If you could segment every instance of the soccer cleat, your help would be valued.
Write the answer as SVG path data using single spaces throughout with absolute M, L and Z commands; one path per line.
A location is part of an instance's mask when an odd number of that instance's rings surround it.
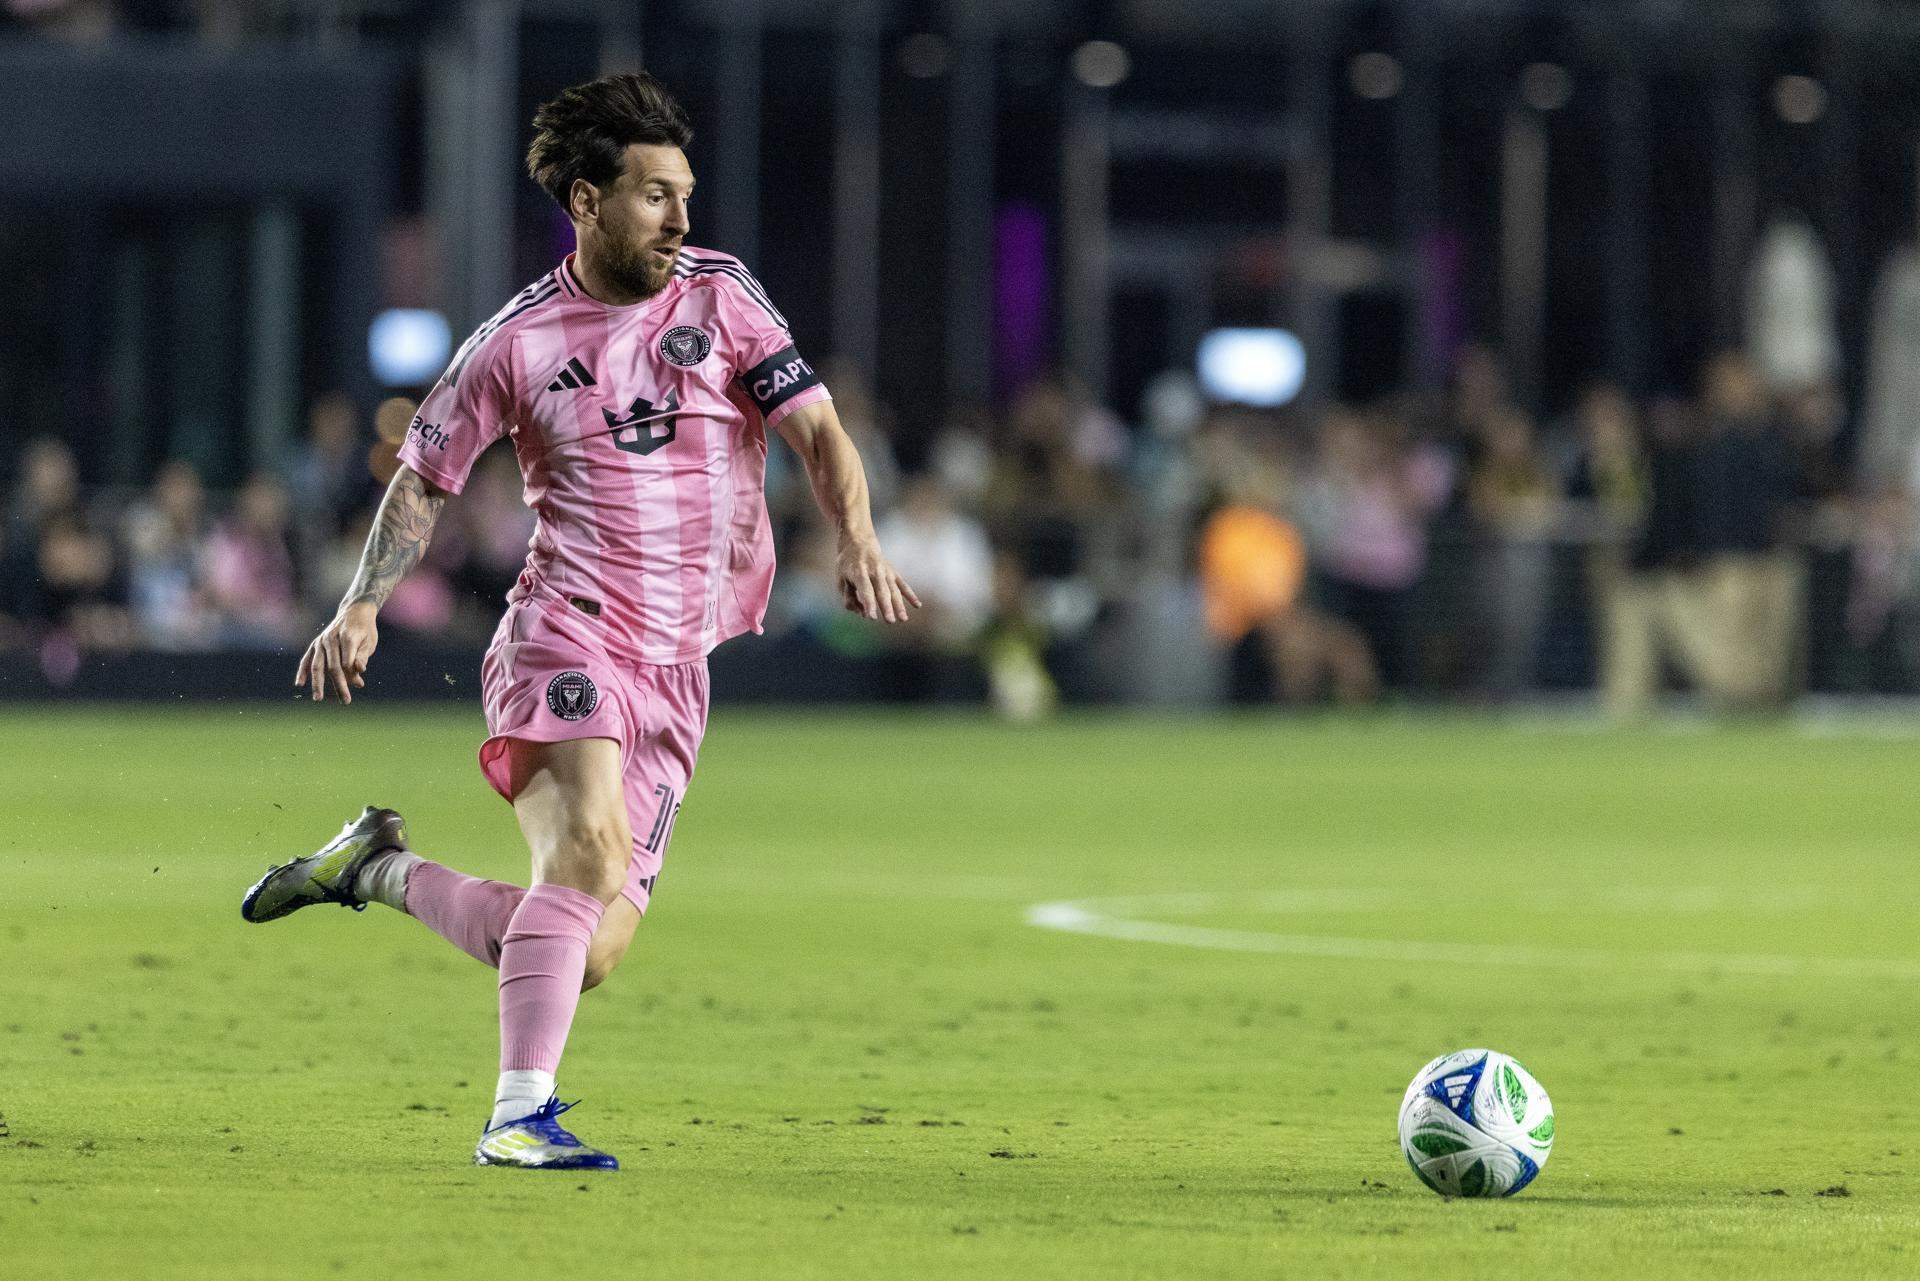
M 554 1097 L 529 1115 L 484 1131 L 473 1157 L 475 1165 L 558 1170 L 600 1169 L 617 1170 L 620 1164 L 612 1155 L 586 1146 L 558 1123 L 557 1117 L 578 1103 L 561 1104 Z
M 339 836 L 316 853 L 270 869 L 245 895 L 241 908 L 243 919 L 255 923 L 276 920 L 313 903 L 335 903 L 363 911 L 366 903 L 354 890 L 359 872 L 372 857 L 387 850 L 407 850 L 404 819 L 394 810 L 368 806 L 359 818 L 345 826 Z

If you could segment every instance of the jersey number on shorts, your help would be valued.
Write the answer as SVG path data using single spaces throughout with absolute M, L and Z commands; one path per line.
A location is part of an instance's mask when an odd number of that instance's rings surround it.
M 661 798 L 651 832 L 643 847 L 649 853 L 657 853 L 663 850 L 670 838 L 671 830 L 680 807 L 680 803 L 673 789 L 664 784 L 657 784 L 653 791 Z

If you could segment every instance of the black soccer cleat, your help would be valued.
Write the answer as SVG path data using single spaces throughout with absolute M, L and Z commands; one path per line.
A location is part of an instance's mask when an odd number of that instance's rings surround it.
M 345 826 L 339 836 L 316 853 L 270 869 L 246 894 L 240 907 L 243 918 L 252 924 L 275 920 L 312 904 L 333 903 L 364 911 L 366 902 L 354 889 L 360 871 L 372 857 L 390 850 L 408 850 L 404 822 L 398 811 L 368 805 L 359 818 Z

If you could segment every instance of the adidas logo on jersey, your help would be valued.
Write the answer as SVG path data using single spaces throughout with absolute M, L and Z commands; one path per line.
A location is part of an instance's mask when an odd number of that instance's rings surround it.
M 546 390 L 550 392 L 576 389 L 598 385 L 597 381 L 577 357 L 570 357 L 555 379 L 547 385 Z

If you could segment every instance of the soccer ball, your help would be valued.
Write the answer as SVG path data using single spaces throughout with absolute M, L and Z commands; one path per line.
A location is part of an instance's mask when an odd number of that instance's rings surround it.
M 1546 1091 L 1520 1064 L 1507 1055 L 1484 1049 L 1467 1049 L 1435 1058 L 1421 1069 L 1407 1089 L 1399 1113 L 1399 1144 L 1416 1175 L 1430 1188 L 1445 1197 L 1501 1197 L 1516 1194 L 1537 1176 L 1549 1156 L 1554 1130 L 1554 1114 Z

